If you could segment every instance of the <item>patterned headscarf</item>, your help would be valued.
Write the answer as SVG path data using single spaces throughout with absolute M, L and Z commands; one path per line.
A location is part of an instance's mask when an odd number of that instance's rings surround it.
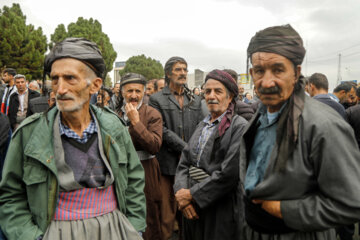
M 238 94 L 238 89 L 237 85 L 235 81 L 231 76 L 231 75 L 226 72 L 216 69 L 207 74 L 205 81 L 206 83 L 209 79 L 213 79 L 218 81 L 222 83 L 228 90 L 232 95 L 233 93 L 233 98 L 228 107 L 225 115 L 222 119 L 220 123 L 218 128 L 219 134 L 219 136 L 221 136 L 225 133 L 226 129 L 230 127 L 233 115 L 234 115 L 235 102 L 235 98 Z
M 207 74 L 207 75 L 205 79 L 205 83 L 208 79 L 212 79 L 220 81 L 229 91 L 229 92 L 233 94 L 234 98 L 233 99 L 234 102 L 235 96 L 238 96 L 238 88 L 236 82 L 230 74 L 226 72 L 221 70 L 216 69 Z

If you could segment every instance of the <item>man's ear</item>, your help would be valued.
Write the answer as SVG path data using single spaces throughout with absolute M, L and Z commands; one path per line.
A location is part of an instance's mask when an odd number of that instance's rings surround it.
M 103 82 L 101 78 L 95 78 L 92 82 L 90 86 L 90 94 L 94 94 L 98 92 L 99 91 L 101 87 Z
M 253 68 L 250 68 L 249 71 L 251 77 L 253 78 Z

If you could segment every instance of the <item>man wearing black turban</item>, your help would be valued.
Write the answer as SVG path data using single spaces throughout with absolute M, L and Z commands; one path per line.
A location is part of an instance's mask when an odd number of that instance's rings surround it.
M 138 235 L 146 228 L 145 217 L 144 172 L 127 130 L 120 119 L 109 108 L 98 108 L 90 104 L 90 96 L 100 90 L 105 69 L 104 60 L 96 44 L 85 39 L 77 38 L 69 38 L 57 44 L 45 58 L 44 73 L 49 75 L 52 82 L 52 89 L 56 96 L 56 106 L 43 114 L 36 114 L 24 120 L 13 136 L 7 154 L 0 189 L 0 226 L 8 239 L 25 239 L 64 240 L 87 239 L 105 240 L 126 239 L 143 239 Z
M 246 222 L 243 237 L 250 240 L 264 239 L 288 240 L 286 239 L 329 240 L 336 239 L 335 227 L 357 221 L 360 215 L 360 161 L 360 156 L 352 130 L 337 113 L 327 106 L 305 95 L 303 88 L 303 82 L 299 77 L 305 52 L 301 36 L 289 25 L 268 28 L 258 32 L 250 41 L 248 49 L 248 57 L 252 65 L 250 72 L 261 103 L 257 112 L 250 122 L 242 140 L 240 162 L 240 175 L 244 188 L 240 191 L 244 196 Z
M 238 115 L 234 114 L 234 106 L 236 98 L 238 94 L 238 88 L 234 79 L 226 72 L 219 70 L 213 70 L 205 77 L 205 89 L 204 94 L 207 106 L 210 113 L 203 121 L 199 123 L 188 144 L 182 152 L 181 158 L 176 173 L 174 189 L 178 207 L 183 213 L 183 235 L 185 240 L 203 240 L 236 239 L 240 216 L 238 211 L 233 211 L 239 209 L 239 201 L 235 201 L 236 197 L 236 191 L 239 175 L 239 161 L 240 139 L 247 123 L 245 119 Z

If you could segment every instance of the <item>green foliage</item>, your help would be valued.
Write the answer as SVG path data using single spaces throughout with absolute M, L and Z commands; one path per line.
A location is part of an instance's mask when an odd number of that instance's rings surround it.
M 156 79 L 162 78 L 164 74 L 164 70 L 163 67 L 160 62 L 156 60 L 146 56 L 142 54 L 142 55 L 130 57 L 126 62 L 124 69 L 119 72 L 121 76 L 125 74 L 126 73 L 137 73 L 143 75 L 147 80 Z
M 27 79 L 41 79 L 43 70 L 44 55 L 47 49 L 47 37 L 43 34 L 41 26 L 37 29 L 32 25 L 26 25 L 26 16 L 23 14 L 19 4 L 14 3 L 11 7 L 4 6 L 2 10 L 0 8 L 0 34 L 1 38 L 0 45 L 0 70 L 9 67 L 14 68 L 19 73 L 25 75 Z
M 51 42 L 49 45 L 51 49 L 54 45 L 54 44 L 63 40 L 68 37 L 82 37 L 92 41 L 96 43 L 100 49 L 104 58 L 105 63 L 107 72 L 105 73 L 105 77 L 113 68 L 113 64 L 116 58 L 117 54 L 114 49 L 107 34 L 103 33 L 102 26 L 99 21 L 95 20 L 91 18 L 89 20 L 79 17 L 76 23 L 70 23 L 68 26 L 66 31 L 64 24 L 58 25 L 54 32 L 51 36 Z
M 104 82 L 104 86 L 107 87 L 112 87 L 112 80 L 109 74 L 107 74 Z

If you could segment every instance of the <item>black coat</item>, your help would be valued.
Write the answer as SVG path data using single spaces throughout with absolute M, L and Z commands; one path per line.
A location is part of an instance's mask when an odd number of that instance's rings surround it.
M 348 121 L 354 130 L 355 136 L 360 150 L 360 105 L 356 105 L 351 107 L 346 110 L 347 118 Z
M 29 115 L 31 115 L 35 113 L 39 113 L 47 111 L 49 109 L 48 98 L 47 96 L 41 96 L 34 98 L 29 101 L 29 106 L 28 106 L 30 109 Z
M 2 171 L 5 158 L 7 150 L 8 145 L 10 141 L 11 134 L 9 121 L 7 116 L 4 114 L 0 113 L 0 181 L 2 177 Z
M 16 123 L 16 119 L 18 110 L 20 104 L 17 91 L 15 93 L 10 96 L 9 109 L 8 115 L 12 129 L 13 129 Z M 30 89 L 28 89 L 28 103 L 29 105 L 30 100 L 34 98 L 39 97 L 40 95 L 39 93 Z M 30 112 L 30 107 L 28 106 L 26 115 L 27 117 L 31 115 Z
M 181 158 L 176 174 L 174 188 L 175 193 L 182 188 L 189 189 L 193 198 L 196 211 L 199 216 L 199 220 L 190 220 L 184 219 L 184 239 L 208 240 L 229 239 L 237 239 L 241 230 L 242 219 L 241 204 L 240 198 L 236 195 L 236 190 L 239 186 L 239 158 L 241 137 L 247 124 L 246 120 L 238 115 L 234 115 L 230 126 L 221 137 L 219 136 L 218 125 L 206 143 L 199 161 L 199 168 L 203 169 L 210 176 L 200 183 L 190 178 L 189 173 L 189 169 L 191 165 L 196 166 L 197 158 L 197 146 L 205 123 L 201 122 L 182 153 Z
M 251 105 L 241 101 L 238 99 L 237 101 L 236 99 L 235 112 L 235 113 L 241 116 L 247 120 L 248 122 L 251 119 L 255 112 Z
M 200 97 L 196 96 L 194 101 L 190 104 L 188 104 L 190 99 L 185 93 L 184 98 L 183 109 L 181 109 L 179 104 L 170 90 L 168 86 L 167 86 L 161 91 L 150 96 L 149 105 L 155 108 L 161 113 L 163 120 L 163 140 L 161 148 L 157 155 L 162 175 L 175 175 L 176 170 L 180 157 L 181 152 L 192 135 L 195 130 L 197 125 L 204 117 L 201 110 L 201 101 Z

